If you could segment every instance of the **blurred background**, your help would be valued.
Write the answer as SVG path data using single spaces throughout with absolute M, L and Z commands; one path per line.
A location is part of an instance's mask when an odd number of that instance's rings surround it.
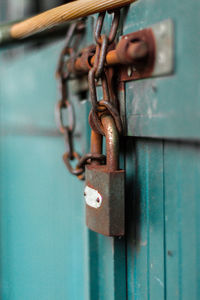
M 58 85 L 55 74 L 59 56 L 62 49 L 67 29 L 64 27 L 61 35 L 56 33 L 54 40 L 48 36 L 15 45 L 0 46 L 0 171 L 0 299 L 7 300 L 46 300 L 87 299 L 87 248 L 84 244 L 87 236 L 84 216 L 83 183 L 72 176 L 68 173 L 62 159 L 62 155 L 66 150 L 64 138 L 56 127 L 54 108 L 60 97 Z M 0 0 L 0 19 L 1 23 L 20 20 L 39 13 L 62 4 L 63 0 Z M 86 153 L 86 139 L 83 135 L 87 124 L 86 111 L 86 104 L 79 100 L 76 94 L 70 97 L 75 105 L 76 114 L 83 113 L 83 118 L 77 122 L 75 147 L 80 154 Z
M 69 2 L 70 1 L 58 0 L 17 0 L 19 1 L 11 0 L 1 0 L 0 5 L 0 22 L 3 23 L 8 22 L 12 22 L 16 20 L 21 20 L 28 17 L 39 13 L 65 3 Z M 23 45 L 18 45 L 18 47 L 13 49 L 6 49 L 7 51 L 3 54 L 5 59 L 15 58 L 16 56 L 21 55 L 25 52 L 23 51 L 28 51 L 36 47 L 41 47 L 48 42 L 46 38 L 45 41 L 40 41 L 42 40 L 33 41 L 25 46 Z

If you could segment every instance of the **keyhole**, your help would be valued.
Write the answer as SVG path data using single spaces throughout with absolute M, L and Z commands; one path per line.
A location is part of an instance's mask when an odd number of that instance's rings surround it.
M 101 203 L 100 202 L 99 196 L 96 200 L 97 203 Z

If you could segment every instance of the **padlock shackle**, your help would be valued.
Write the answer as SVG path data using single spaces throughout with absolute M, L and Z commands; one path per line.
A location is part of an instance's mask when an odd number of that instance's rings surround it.
M 102 154 L 102 135 L 101 135 L 97 133 L 93 130 L 91 132 L 91 153 L 94 154 Z M 91 164 L 94 165 L 99 165 L 100 163 L 100 161 L 96 160 L 97 161 L 93 160 L 92 160 Z
M 119 137 L 118 132 L 116 127 L 115 122 L 111 115 L 104 115 L 101 117 L 101 121 L 103 126 L 106 139 L 106 150 L 107 162 L 106 164 L 108 171 L 115 171 L 119 169 Z

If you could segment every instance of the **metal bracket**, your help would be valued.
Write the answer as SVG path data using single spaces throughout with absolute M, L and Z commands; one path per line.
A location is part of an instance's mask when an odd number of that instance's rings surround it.
M 146 42 L 149 48 L 148 51 L 148 55 L 146 59 L 142 61 L 138 60 L 138 66 L 134 61 L 134 64 L 125 65 L 121 65 L 119 69 L 119 81 L 124 82 L 139 79 L 172 74 L 174 69 L 174 26 L 172 20 L 166 20 L 162 22 L 154 25 L 149 28 L 133 33 L 124 36 L 121 38 L 125 41 L 129 40 L 131 42 L 139 40 Z

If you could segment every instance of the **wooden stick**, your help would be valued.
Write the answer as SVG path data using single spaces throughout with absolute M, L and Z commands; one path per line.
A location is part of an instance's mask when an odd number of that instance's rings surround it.
M 30 36 L 18 39 L 11 37 L 10 33 L 11 27 L 15 24 L 19 23 L 19 19 L 17 22 L 8 23 L 0 24 L 0 47 L 3 46 L 7 46 L 23 44 L 36 41 L 42 41 L 42 42 L 46 39 L 56 39 L 62 37 L 64 37 L 69 26 L 72 22 L 78 22 L 76 21 L 72 21 L 66 22 L 57 26 L 54 26 L 43 31 Z
M 90 15 L 96 13 L 101 12 L 106 10 L 110 10 L 127 5 L 135 1 L 133 0 L 79 0 L 77 1 L 71 2 L 52 9 L 30 18 L 26 20 L 13 25 L 10 30 L 10 34 L 12 38 L 17 38 L 15 39 L 23 38 L 29 36 L 56 25 L 72 20 Z

